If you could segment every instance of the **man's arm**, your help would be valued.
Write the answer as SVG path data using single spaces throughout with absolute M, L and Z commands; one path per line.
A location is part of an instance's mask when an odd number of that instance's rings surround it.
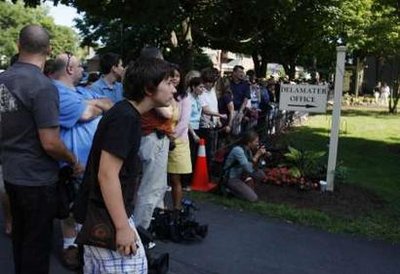
M 109 110 L 113 105 L 113 103 L 110 99 L 106 98 L 101 98 L 103 99 L 96 99 L 86 100 L 87 104 L 93 105 L 99 108 L 104 112 Z
M 202 112 L 207 115 L 211 116 L 215 116 L 223 119 L 225 119 L 228 117 L 224 114 L 221 114 L 217 112 L 212 111 L 209 107 L 208 105 L 202 107 Z
M 227 108 L 229 113 L 229 121 L 227 126 L 231 129 L 232 127 L 234 116 L 234 105 L 232 100 L 231 102 L 227 104 Z
M 245 92 L 243 102 L 240 108 L 240 112 L 243 113 L 246 107 L 247 107 L 248 101 L 251 97 L 250 94 L 250 86 L 246 84 L 246 85 L 245 89 L 244 94 Z
M 100 187 L 105 204 L 116 229 L 116 242 L 118 250 L 123 254 L 128 255 L 132 253 L 136 253 L 136 246 L 137 236 L 133 229 L 130 227 L 123 200 L 122 192 L 119 177 L 119 173 L 123 163 L 123 160 L 106 151 L 102 150 L 100 160 L 98 178 Z
M 243 102 L 240 108 L 240 112 L 243 113 L 245 108 L 247 107 L 248 99 L 246 96 L 243 100 Z
M 60 160 L 68 162 L 73 168 L 75 174 L 79 174 L 83 172 L 83 168 L 81 167 L 73 153 L 68 150 L 65 145 L 60 138 L 59 127 L 52 127 L 50 128 L 42 128 L 38 130 L 39 138 L 43 148 L 47 154 L 51 156 L 54 160 Z
M 198 143 L 200 138 L 199 137 L 195 132 L 191 126 L 190 127 L 190 123 L 188 128 L 189 132 L 192 136 L 195 142 Z
M 85 108 L 79 120 L 79 121 L 83 122 L 91 120 L 97 117 L 103 113 L 103 110 L 96 105 L 94 104 L 89 104 L 87 103 Z

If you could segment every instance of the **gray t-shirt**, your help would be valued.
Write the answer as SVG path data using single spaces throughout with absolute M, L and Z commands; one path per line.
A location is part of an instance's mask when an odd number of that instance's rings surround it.
M 0 74 L 0 97 L 1 133 L 3 176 L 5 181 L 12 184 L 27 186 L 38 186 L 54 184 L 57 180 L 58 174 L 58 163 L 48 155 L 44 150 L 41 144 L 37 129 L 55 127 L 59 125 L 59 101 L 58 92 L 51 82 L 41 71 L 38 67 L 27 63 L 18 62 L 6 71 Z

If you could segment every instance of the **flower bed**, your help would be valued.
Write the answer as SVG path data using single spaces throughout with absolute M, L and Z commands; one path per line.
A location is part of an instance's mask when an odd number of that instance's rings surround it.
M 292 186 L 296 187 L 301 190 L 319 190 L 320 188 L 319 184 L 317 179 L 309 179 L 302 176 L 300 177 L 295 177 L 291 175 L 290 170 L 286 167 L 276 167 L 272 168 L 266 168 L 265 171 L 266 177 L 264 181 L 265 183 L 277 185 L 283 185 Z

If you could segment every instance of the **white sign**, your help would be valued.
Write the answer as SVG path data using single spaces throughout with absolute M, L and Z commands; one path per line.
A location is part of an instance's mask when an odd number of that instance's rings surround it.
M 328 85 L 303 85 L 281 84 L 280 91 L 280 96 L 279 109 L 283 110 L 311 112 L 322 113 L 326 112 L 327 99 L 328 91 Z

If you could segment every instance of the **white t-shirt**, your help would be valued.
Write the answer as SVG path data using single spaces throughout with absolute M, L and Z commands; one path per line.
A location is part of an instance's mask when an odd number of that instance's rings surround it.
M 389 86 L 382 86 L 381 89 L 381 95 L 388 96 L 390 95 L 390 90 Z
M 219 112 L 218 107 L 218 100 L 216 94 L 214 86 L 210 91 L 206 90 L 201 96 L 200 94 L 201 101 L 205 102 L 211 111 L 218 113 Z M 209 127 L 210 122 L 215 125 L 218 121 L 219 117 L 212 117 L 208 115 L 202 114 L 201 123 L 201 127 Z

